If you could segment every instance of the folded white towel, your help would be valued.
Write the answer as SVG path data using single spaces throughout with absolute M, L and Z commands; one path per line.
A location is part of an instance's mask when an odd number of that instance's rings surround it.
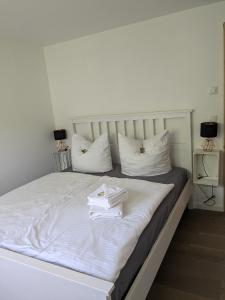
M 118 187 L 104 184 L 101 185 L 101 186 L 87 197 L 88 199 L 88 205 L 93 206 L 98 206 L 106 209 L 109 208 L 113 207 L 120 203 L 128 199 L 128 193 L 126 189 L 122 189 Z
M 89 214 L 89 218 L 93 220 L 95 220 L 103 218 L 107 219 L 114 218 L 119 219 L 123 218 L 123 203 L 121 203 L 109 209 L 107 209 L 97 206 L 90 206 Z

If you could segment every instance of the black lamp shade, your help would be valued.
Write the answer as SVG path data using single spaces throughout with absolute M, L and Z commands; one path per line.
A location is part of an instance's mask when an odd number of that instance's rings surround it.
M 66 139 L 67 135 L 66 137 L 66 130 L 65 129 L 62 129 L 58 130 L 54 130 L 54 136 L 55 140 L 62 140 Z
M 203 122 L 202 124 L 201 122 L 200 136 L 206 138 L 213 138 L 217 136 L 217 123 L 215 122 Z

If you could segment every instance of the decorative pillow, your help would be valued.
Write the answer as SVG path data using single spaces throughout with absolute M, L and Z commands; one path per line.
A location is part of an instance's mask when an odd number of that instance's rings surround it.
M 72 138 L 72 149 L 71 153 L 72 161 L 72 167 L 73 171 L 85 172 L 89 173 L 106 172 L 112 170 L 112 162 L 109 143 L 107 134 L 103 134 L 96 139 L 93 143 L 81 136 L 74 134 Z
M 122 173 L 131 176 L 153 176 L 168 173 L 171 169 L 171 165 L 169 153 L 169 145 L 168 143 L 169 133 L 166 129 L 164 132 L 154 136 L 150 139 L 144 140 L 139 140 L 123 136 L 119 132 L 118 136 L 119 144 L 119 149 Z

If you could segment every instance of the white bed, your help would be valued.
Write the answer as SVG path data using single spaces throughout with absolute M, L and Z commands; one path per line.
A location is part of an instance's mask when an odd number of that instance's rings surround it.
M 106 280 L 101 279 L 62 267 L 4 249 L 0 249 L 0 273 L 1 279 L 0 284 L 1 296 L 3 300 L 22 300 L 35 299 L 52 300 L 65 299 L 69 300 L 75 299 L 79 300 L 88 299 L 110 299 L 114 286 L 113 280 L 110 281 L 111 276 Z M 118 160 L 117 132 L 121 132 L 129 136 L 142 137 L 146 138 L 151 135 L 163 129 L 168 128 L 172 134 L 171 143 L 171 152 L 174 165 L 185 167 L 191 175 L 191 111 L 186 109 L 185 111 L 163 112 L 144 114 L 90 117 L 84 118 L 77 118 L 72 121 L 74 131 L 90 137 L 94 139 L 105 130 L 107 130 L 110 138 L 114 161 Z M 191 181 L 189 179 L 184 188 L 165 225 L 132 285 L 125 299 L 145 299 L 176 228 L 191 195 Z

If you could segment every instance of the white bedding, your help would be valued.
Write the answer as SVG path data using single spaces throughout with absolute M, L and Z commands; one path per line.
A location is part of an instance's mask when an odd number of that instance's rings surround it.
M 113 178 L 105 176 L 101 177 L 91 175 L 72 173 L 53 173 L 30 183 L 5 195 L 0 198 L 0 246 L 12 250 L 37 258 L 51 262 L 110 281 L 115 281 L 137 243 L 139 237 L 160 203 L 173 187 L 173 183 L 168 185 L 132 179 L 125 179 Z M 129 194 L 128 200 L 124 204 L 124 219 L 101 219 L 93 221 L 89 219 L 87 200 L 87 196 L 103 183 L 114 185 L 127 189 Z

